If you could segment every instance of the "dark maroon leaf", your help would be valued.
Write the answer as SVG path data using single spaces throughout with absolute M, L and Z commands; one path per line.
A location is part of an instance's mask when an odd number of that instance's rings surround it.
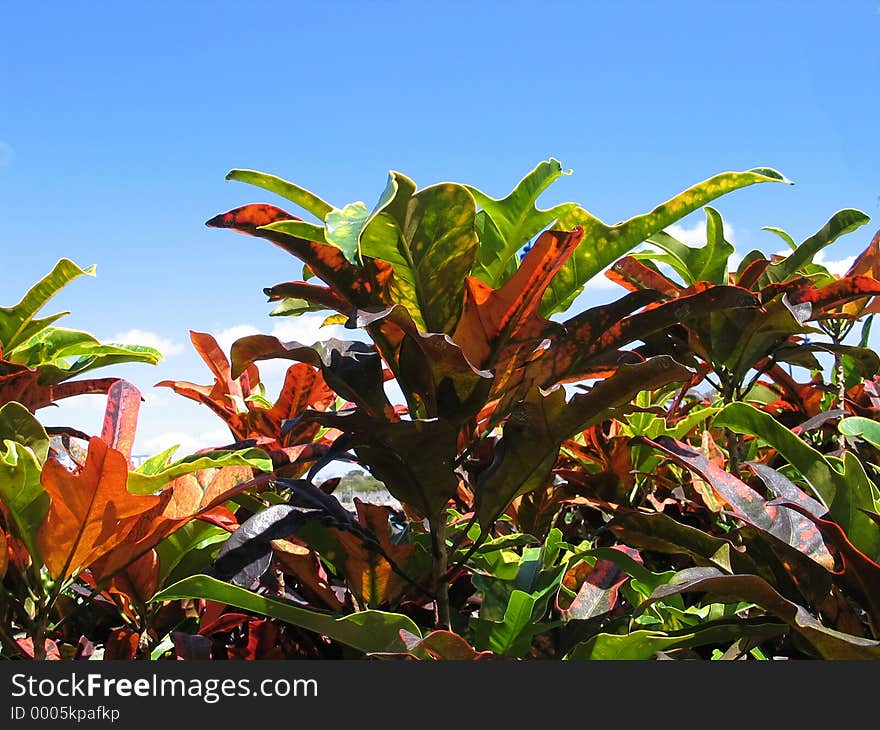
M 344 341 L 333 338 L 308 346 L 298 342 L 283 342 L 269 335 L 253 335 L 238 339 L 231 347 L 232 376 L 236 377 L 254 362 L 269 359 L 286 359 L 306 363 L 321 368 L 325 382 L 344 399 L 357 404 L 371 414 L 387 416 L 394 413 L 384 391 L 384 379 L 381 359 L 374 346 L 359 341 Z
M 834 553 L 839 563 L 839 567 L 835 572 L 838 582 L 869 611 L 875 627 L 880 627 L 880 566 L 854 546 L 838 523 L 817 516 L 798 503 L 792 502 L 784 498 L 779 498 L 776 502 L 800 513 L 807 519 L 814 523 Z
M 662 435 L 654 441 L 646 440 L 681 465 L 692 471 L 710 485 L 718 496 L 729 505 L 733 514 L 749 524 L 766 531 L 802 551 L 820 564 L 831 568 L 830 556 L 814 526 L 797 514 L 785 508 L 769 504 L 761 495 L 735 476 L 710 461 L 700 452 L 679 441 Z
M 197 634 L 193 635 L 178 631 L 173 631 L 171 635 L 177 657 L 183 660 L 211 660 L 211 655 L 212 642 L 209 638 Z

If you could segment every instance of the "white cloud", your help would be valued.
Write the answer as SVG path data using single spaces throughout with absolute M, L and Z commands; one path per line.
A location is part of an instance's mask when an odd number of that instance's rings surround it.
M 830 260 L 826 258 L 826 253 L 823 249 L 814 257 L 814 262 L 827 268 L 833 274 L 840 276 L 844 275 L 854 263 L 856 256 L 851 256 L 836 260 Z
M 363 330 L 348 329 L 341 325 L 320 326 L 329 314 L 322 312 L 305 314 L 295 317 L 286 317 L 279 321 L 269 330 L 261 329 L 249 324 L 239 324 L 213 333 L 220 347 L 228 357 L 233 342 L 243 337 L 258 334 L 267 334 L 275 337 L 284 343 L 296 341 L 306 345 L 311 345 L 318 341 L 336 338 L 343 340 L 352 340 L 367 341 L 367 337 Z M 284 375 L 293 361 L 278 358 L 260 361 L 256 363 L 260 372 L 261 380 L 266 388 L 266 395 L 273 401 L 280 391 Z
M 200 449 L 228 445 L 234 440 L 228 428 L 224 427 L 217 428 L 195 434 L 175 431 L 164 432 L 138 441 L 138 451 L 152 456 L 174 445 L 180 445 L 177 455 L 182 457 L 191 454 Z
M 240 324 L 214 333 L 214 337 L 223 352 L 228 355 L 232 344 L 237 340 L 243 337 L 261 333 L 259 329 L 250 325 L 244 324 Z
M 130 345 L 141 345 L 153 347 L 158 350 L 166 357 L 177 354 L 183 351 L 183 345 L 161 336 L 153 332 L 137 329 L 133 329 L 117 334 L 109 339 L 113 342 Z
M 215 338 L 222 349 L 228 354 L 233 342 L 243 337 L 256 334 L 268 334 L 277 338 L 283 342 L 297 341 L 303 344 L 311 345 L 320 340 L 335 338 L 346 340 L 365 340 L 366 337 L 362 330 L 347 329 L 342 325 L 330 325 L 322 327 L 322 323 L 328 317 L 327 313 L 309 313 L 294 317 L 287 317 L 275 324 L 269 331 L 259 329 L 251 324 L 239 324 L 219 331 L 214 334 Z
M 609 270 L 611 266 L 608 266 L 587 281 L 584 287 L 585 291 L 607 291 L 612 289 L 622 291 L 620 285 L 605 276 L 605 272 Z
M 813 257 L 813 262 L 826 268 L 831 273 L 837 276 L 844 276 L 855 261 L 856 256 L 850 256 L 839 259 L 828 259 L 826 250 L 821 250 Z M 784 249 L 773 252 L 774 256 L 787 257 L 792 253 L 791 249 Z
M 679 224 L 674 224 L 664 229 L 667 233 L 683 243 L 690 246 L 701 246 L 706 244 L 706 222 L 699 221 L 690 226 Z M 732 225 L 725 220 L 723 223 L 723 231 L 725 239 L 732 244 L 734 244 L 735 231 Z

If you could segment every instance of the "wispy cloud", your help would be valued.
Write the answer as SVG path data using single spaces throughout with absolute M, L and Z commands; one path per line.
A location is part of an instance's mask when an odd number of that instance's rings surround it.
M 856 256 L 850 256 L 839 259 L 828 259 L 824 250 L 822 250 L 814 257 L 814 262 L 823 266 L 829 270 L 833 274 L 839 276 L 843 276 L 855 262 Z
M 110 340 L 121 344 L 132 345 L 142 345 L 156 348 L 166 357 L 177 354 L 183 351 L 183 345 L 175 342 L 156 333 L 138 329 L 132 329 L 115 335 Z
M 256 334 L 268 334 L 284 342 L 296 341 L 306 345 L 311 345 L 318 341 L 334 338 L 345 340 L 357 340 L 364 341 L 368 339 L 365 333 L 361 330 L 348 329 L 341 325 L 321 326 L 328 313 L 308 313 L 295 317 L 286 317 L 279 321 L 269 330 L 261 329 L 249 324 L 238 324 L 213 333 L 220 347 L 228 356 L 233 343 L 243 337 Z M 291 361 L 283 359 L 269 359 L 257 363 L 263 383 L 270 398 L 274 398 L 280 390 L 285 372 L 292 365 Z
M 679 224 L 674 224 L 666 228 L 665 231 L 678 240 L 690 246 L 700 246 L 705 245 L 707 240 L 706 231 L 706 224 L 702 221 L 698 221 L 690 226 Z M 732 225 L 728 221 L 723 221 L 723 231 L 725 239 L 730 243 L 735 245 L 735 231 Z
M 294 317 L 287 317 L 277 322 L 268 332 L 249 324 L 238 324 L 214 333 L 216 339 L 221 348 L 228 353 L 234 341 L 243 337 L 260 333 L 274 336 L 283 342 L 296 341 L 307 345 L 311 345 L 318 341 L 333 338 L 353 340 L 365 340 L 367 336 L 360 330 L 348 329 L 341 325 L 329 325 L 325 327 L 320 326 L 328 315 L 324 313 L 309 313 Z

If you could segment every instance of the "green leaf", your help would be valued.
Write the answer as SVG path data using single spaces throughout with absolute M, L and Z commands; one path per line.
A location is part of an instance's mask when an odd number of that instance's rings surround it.
M 325 221 L 326 225 L 326 241 L 340 249 L 350 262 L 355 264 L 359 263 L 359 238 L 364 227 L 371 214 L 363 202 L 358 201 L 347 205 L 341 210 L 335 208 L 327 214 Z
M 791 250 L 797 250 L 797 245 L 791 236 L 781 228 L 769 226 L 766 226 L 761 229 L 775 234 L 781 238 Z
M 395 302 L 403 305 L 418 324 L 430 332 L 452 332 L 460 316 L 466 277 L 470 273 L 477 255 L 478 241 L 475 229 L 476 204 L 472 195 L 463 185 L 444 183 L 425 188 L 411 196 L 404 209 L 397 192 L 368 220 L 361 238 L 361 254 L 386 261 L 395 269 L 392 293 Z M 404 182 L 405 178 L 392 174 L 392 183 L 405 195 L 411 189 Z
M 559 177 L 571 174 L 571 170 L 563 171 L 560 162 L 552 158 L 540 163 L 518 183 L 512 192 L 503 199 L 494 199 L 472 186 L 466 186 L 482 209 L 477 215 L 476 222 L 480 243 L 473 275 L 494 288 L 498 288 L 505 282 L 512 262 L 515 268 L 517 252 L 530 240 L 554 221 L 575 207 L 575 203 L 564 203 L 545 210 L 537 209 L 536 202 L 540 195 Z
M 871 482 L 859 460 L 850 452 L 845 452 L 843 460 L 821 454 L 771 416 L 747 404 L 731 403 L 715 416 L 714 425 L 758 437 L 776 449 L 803 477 L 815 495 L 829 511 L 830 517 L 840 525 L 854 545 L 875 561 L 880 555 L 880 529 L 863 510 L 874 511 L 880 499 L 876 486 Z
M 692 212 L 724 194 L 756 183 L 769 182 L 792 183 L 776 171 L 765 167 L 747 171 L 722 173 L 689 188 L 650 212 L 617 224 L 609 226 L 582 208 L 576 207 L 559 217 L 553 227 L 569 231 L 576 226 L 583 227 L 585 234 L 582 243 L 554 279 L 542 299 L 542 313 L 546 316 L 567 309 L 589 280 L 637 245 Z
M 298 220 L 282 220 L 264 226 L 260 226 L 260 230 L 270 230 L 279 232 L 309 241 L 313 241 L 321 243 L 328 243 L 325 227 L 320 225 Z
M 32 451 L 41 466 L 47 460 L 50 444 L 50 439 L 40 422 L 26 407 L 19 403 L 13 401 L 0 406 L 0 443 L 11 441 L 18 443 Z
M 481 644 L 497 654 L 521 656 L 526 653 L 532 635 L 525 631 L 531 623 L 536 602 L 536 598 L 529 594 L 519 590 L 512 590 L 502 622 L 491 622 L 487 635 Z
M 19 443 L 4 438 L 0 447 L 0 500 L 4 505 L 15 527 L 17 537 L 23 541 L 36 564 L 40 564 L 40 552 L 37 542 L 37 532 L 48 511 L 50 500 L 49 496 L 41 485 L 41 464 L 34 451 Z
M 880 658 L 880 642 L 870 640 L 827 628 L 803 607 L 784 598 L 767 582 L 756 575 L 724 575 L 715 568 L 692 568 L 680 571 L 675 581 L 656 589 L 649 600 L 638 607 L 640 612 L 645 610 L 650 604 L 677 594 L 687 592 L 707 592 L 718 599 L 747 601 L 761 607 L 780 618 L 812 645 L 821 658 L 832 660 L 860 660 Z
M 761 279 L 761 283 L 781 282 L 787 280 L 803 267 L 812 262 L 813 257 L 821 250 L 829 245 L 841 236 L 855 230 L 868 222 L 871 218 L 861 211 L 854 209 L 843 209 L 834 214 L 820 230 L 807 239 L 783 260 L 770 266 Z
M 839 432 L 847 436 L 862 438 L 876 448 L 880 450 L 880 422 L 875 421 L 864 417 L 852 416 L 841 420 L 838 425 Z
M 663 230 L 649 238 L 648 242 L 662 249 L 677 260 L 682 265 L 674 267 L 681 274 L 686 271 L 685 284 L 690 285 L 700 281 L 707 281 L 714 284 L 723 285 L 728 284 L 728 260 L 735 251 L 734 247 L 724 239 L 723 222 L 720 214 L 713 207 L 705 206 L 707 220 L 706 233 L 708 242 L 702 247 L 690 247 L 680 242 Z
M 259 471 L 269 472 L 273 469 L 271 460 L 262 449 L 251 448 L 235 451 L 213 451 L 195 454 L 180 460 L 151 474 L 129 472 L 126 490 L 132 494 L 153 494 L 178 477 L 205 469 L 229 466 L 248 466 Z
M 159 592 L 152 598 L 150 602 L 197 598 L 215 601 L 280 620 L 325 636 L 365 653 L 408 651 L 400 632 L 404 631 L 421 639 L 421 632 L 413 621 L 404 615 L 373 610 L 369 610 L 346 615 L 340 615 L 309 610 L 288 602 L 266 597 L 203 575 L 195 575 L 178 582 Z
M 40 383 L 44 385 L 54 385 L 86 372 L 110 365 L 135 362 L 157 364 L 162 358 L 161 352 L 152 347 L 136 345 L 102 344 L 89 333 L 62 328 L 48 327 L 37 334 L 17 349 L 8 359 L 40 370 Z
M 719 621 L 705 624 L 695 629 L 669 633 L 649 630 L 638 630 L 625 634 L 600 633 L 575 647 L 565 659 L 618 660 L 650 660 L 655 658 L 657 652 L 673 649 L 681 649 L 733 641 L 747 637 L 758 643 L 785 633 L 788 629 L 783 625 L 765 621 L 752 623 L 742 622 Z
M 212 561 L 222 545 L 229 537 L 229 532 L 206 521 L 194 519 L 179 527 L 170 535 L 158 543 L 155 548 L 158 554 L 160 568 L 156 584 L 160 586 L 181 580 L 198 572 Z
M 233 169 L 227 174 L 226 179 L 239 181 L 254 185 L 274 193 L 291 201 L 313 214 L 320 220 L 324 220 L 327 215 L 334 207 L 309 191 L 295 184 L 273 175 L 245 169 Z
M 69 313 L 65 312 L 35 321 L 35 316 L 45 304 L 72 280 L 82 275 L 95 276 L 95 266 L 83 270 L 67 258 L 63 258 L 56 263 L 51 272 L 39 281 L 29 290 L 18 304 L 10 308 L 0 306 L 0 348 L 7 360 L 16 347 L 59 318 Z

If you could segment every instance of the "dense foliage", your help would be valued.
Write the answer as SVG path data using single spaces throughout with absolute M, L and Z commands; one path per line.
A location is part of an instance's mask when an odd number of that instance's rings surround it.
M 58 290 L 87 271 L 64 259 L 15 306 L 0 309 L 0 641 L 4 657 L 157 659 L 380 658 L 433 659 L 880 658 L 880 359 L 867 342 L 880 280 L 880 233 L 841 277 L 818 263 L 821 251 L 870 220 L 860 210 L 841 210 L 800 244 L 779 228 L 767 228 L 791 249 L 785 256 L 754 251 L 737 260 L 713 201 L 746 185 L 789 182 L 772 168 L 722 173 L 689 188 L 648 213 L 609 226 L 573 202 L 541 210 L 537 198 L 566 171 L 552 158 L 528 173 L 505 198 L 496 199 L 469 185 L 442 183 L 423 188 L 396 171 L 373 209 L 358 201 L 338 208 L 298 185 L 260 172 L 234 169 L 227 177 L 262 188 L 295 204 L 299 216 L 267 203 L 249 204 L 211 218 L 207 225 L 265 239 L 299 259 L 298 278 L 265 288 L 275 317 L 317 312 L 369 338 L 285 343 L 267 334 L 241 337 L 226 354 L 209 334 L 192 332 L 192 342 L 214 379 L 205 386 L 176 380 L 158 383 L 211 409 L 229 427 L 230 442 L 177 459 L 171 449 L 135 467 L 130 461 L 140 402 L 138 388 L 121 379 L 73 379 L 88 370 L 128 361 L 155 363 L 161 355 L 150 348 L 105 344 L 36 315 Z M 85 393 L 107 393 L 106 415 L 100 436 L 40 423 L 35 411 L 59 399 Z M 701 207 L 706 215 L 706 244 L 697 248 L 677 240 L 665 229 Z M 337 498 L 341 478 L 320 478 L 337 461 L 370 490 L 349 509 Z M 621 286 L 619 297 L 575 312 L 586 283 L 602 274 Z M 257 363 L 279 359 L 290 361 L 278 399 L 268 401 Z M 393 507 L 369 502 L 376 479 L 396 501 Z

